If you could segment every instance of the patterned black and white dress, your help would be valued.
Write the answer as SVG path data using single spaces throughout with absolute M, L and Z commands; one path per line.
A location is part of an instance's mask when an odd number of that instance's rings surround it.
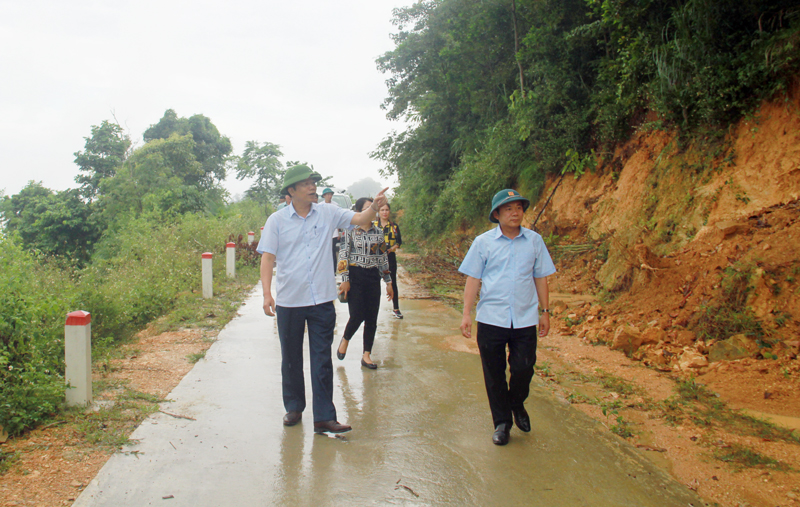
M 390 271 L 387 254 L 389 246 L 385 239 L 383 230 L 373 224 L 369 230 L 365 231 L 361 227 L 356 227 L 348 231 L 341 242 L 337 267 L 337 273 L 341 274 L 343 283 L 350 280 L 350 267 L 358 267 L 366 269 L 376 268 L 377 273 L 386 283 L 391 283 Z
M 373 225 L 366 231 L 359 227 L 349 230 L 340 244 L 339 258 L 336 271 L 342 276 L 342 283 L 349 282 L 350 288 L 347 297 L 350 315 L 343 338 L 347 340 L 351 339 L 363 322 L 364 326 L 364 352 L 371 352 L 377 328 L 377 320 L 381 294 L 380 279 L 391 285 L 391 279 L 387 253 L 388 247 L 381 229 Z

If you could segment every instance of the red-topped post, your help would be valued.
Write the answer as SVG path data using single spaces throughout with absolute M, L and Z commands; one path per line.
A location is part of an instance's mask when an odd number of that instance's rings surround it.
M 91 355 L 91 316 L 89 312 L 81 311 L 68 313 L 65 326 L 65 379 L 68 385 L 66 392 L 66 405 L 71 406 L 88 406 L 92 400 Z
M 213 297 L 213 283 L 212 260 L 213 254 L 210 252 L 206 252 L 202 254 L 202 293 L 204 298 L 208 299 Z
M 255 232 L 251 231 L 249 231 L 248 234 L 248 244 L 252 244 L 254 242 L 255 238 Z
M 236 244 L 232 242 L 226 243 L 226 273 L 229 278 L 235 278 L 235 266 L 236 248 Z

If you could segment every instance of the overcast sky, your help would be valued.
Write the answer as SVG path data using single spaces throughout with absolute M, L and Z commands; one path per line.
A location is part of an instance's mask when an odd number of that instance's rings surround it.
M 367 156 L 389 132 L 402 126 L 387 120 L 380 105 L 387 94 L 384 75 L 376 69 L 375 59 L 392 48 L 392 8 L 410 5 L 413 0 L 309 0 L 302 2 L 267 0 L 111 0 L 0 0 L 0 189 L 7 195 L 15 194 L 31 180 L 42 181 L 45 186 L 57 190 L 76 187 L 74 153 L 82 150 L 93 125 L 116 118 L 138 147 L 143 144 L 142 133 L 172 108 L 181 118 L 203 113 L 232 141 L 235 154 L 240 154 L 247 140 L 280 144 L 286 160 L 307 161 L 341 188 L 368 176 L 380 181 L 380 164 Z M 229 175 L 226 185 L 234 195 L 250 186 Z

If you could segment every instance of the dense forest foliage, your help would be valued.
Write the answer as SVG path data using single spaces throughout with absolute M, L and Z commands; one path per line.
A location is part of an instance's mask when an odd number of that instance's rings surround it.
M 800 37 L 800 6 L 793 0 L 484 0 L 424 0 L 394 11 L 395 49 L 378 58 L 378 67 L 388 75 L 389 95 L 384 105 L 390 118 L 406 120 L 408 128 L 388 136 L 371 156 L 385 162 L 385 171 L 399 177 L 398 199 L 406 211 L 403 221 L 411 236 L 432 239 L 442 233 L 481 220 L 494 192 L 503 187 L 516 187 L 535 196 L 541 190 L 546 174 L 568 168 L 579 171 L 608 156 L 614 144 L 626 140 L 635 129 L 661 129 L 679 132 L 681 136 L 723 132 L 730 123 L 751 111 L 762 100 L 788 90 L 797 75 Z
M 265 219 L 265 207 L 276 202 L 284 167 L 278 145 L 249 141 L 242 155 L 233 155 L 231 142 L 202 114 L 183 119 L 171 110 L 143 133 L 144 144 L 132 150 L 132 142 L 119 125 L 108 121 L 92 127 L 83 150 L 75 154 L 77 188 L 55 192 L 33 181 L 15 195 L 0 197 L 0 322 L 0 428 L 13 435 L 35 426 L 64 408 L 64 322 L 68 312 L 80 309 L 91 312 L 94 356 L 115 346 L 184 300 L 198 297 L 200 290 L 200 253 L 207 251 L 222 253 L 227 238 L 259 229 Z M 242 202 L 232 203 L 221 182 L 231 170 L 240 179 L 251 178 L 255 181 Z M 224 263 L 214 263 L 216 285 L 225 284 Z

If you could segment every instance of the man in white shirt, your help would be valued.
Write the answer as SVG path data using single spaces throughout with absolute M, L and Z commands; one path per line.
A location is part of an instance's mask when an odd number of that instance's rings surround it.
M 282 424 L 292 426 L 300 422 L 306 405 L 303 365 L 303 340 L 306 324 L 308 328 L 315 432 L 339 433 L 351 430 L 350 425 L 338 423 L 333 402 L 333 373 L 331 353 L 335 322 L 334 300 L 337 296 L 335 281 L 330 268 L 325 266 L 333 231 L 339 228 L 348 229 L 355 225 L 369 225 L 382 204 L 386 203 L 385 189 L 378 194 L 372 207 L 359 213 L 326 203 L 316 203 L 316 183 L 322 177 L 306 165 L 300 164 L 291 168 L 285 173 L 282 191 L 291 196 L 291 204 L 268 217 L 257 251 L 262 254 L 261 265 L 261 278 L 264 296 L 263 308 L 268 317 L 277 315 L 279 339 L 281 343 L 283 400 L 286 411 Z M 276 298 L 270 294 L 275 260 L 281 260 L 281 268 L 277 275 Z

